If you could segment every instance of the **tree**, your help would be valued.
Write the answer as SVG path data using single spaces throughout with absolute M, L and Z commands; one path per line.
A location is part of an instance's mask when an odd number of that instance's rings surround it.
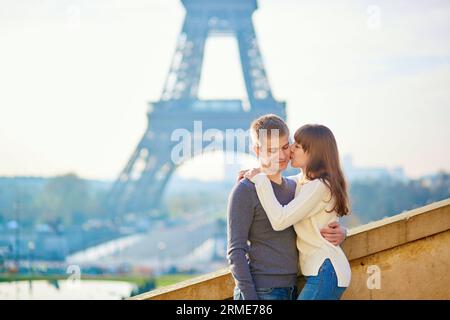
M 39 221 L 55 225 L 62 224 L 66 226 L 74 224 L 79 224 L 83 222 L 88 214 L 92 206 L 91 203 L 92 201 L 87 183 L 83 180 L 78 178 L 76 174 L 71 173 L 53 178 L 48 181 L 41 193 L 37 195 L 35 203 L 39 213 Z

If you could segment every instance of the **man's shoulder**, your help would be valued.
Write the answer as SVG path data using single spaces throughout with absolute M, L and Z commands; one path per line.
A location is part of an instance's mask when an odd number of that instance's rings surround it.
M 238 211 L 240 212 L 248 210 L 250 208 L 255 206 L 257 201 L 256 189 L 253 183 L 247 179 L 243 179 L 236 183 L 231 192 L 229 196 L 228 205 L 229 209 L 234 208 L 232 212 Z
M 250 194 L 255 192 L 256 190 L 254 183 L 249 180 L 250 179 L 244 178 L 237 182 L 233 188 L 231 193 L 234 194 L 238 193 L 239 194 Z
M 244 201 L 247 203 L 253 203 L 257 200 L 256 189 L 254 184 L 249 180 L 245 178 L 244 178 L 235 184 L 229 195 L 229 201 L 236 202 L 240 202 Z

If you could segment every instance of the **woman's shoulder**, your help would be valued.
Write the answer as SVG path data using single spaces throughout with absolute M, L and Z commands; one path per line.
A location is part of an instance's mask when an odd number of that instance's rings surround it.
M 325 196 L 329 194 L 329 188 L 325 182 L 321 179 L 314 179 L 310 180 L 300 171 L 301 172 L 295 175 L 289 176 L 287 178 L 293 181 L 297 184 L 297 191 L 300 191 L 301 189 L 305 189 L 305 191 L 311 191 L 319 193 Z
M 329 191 L 329 188 L 327 184 L 321 179 L 316 178 L 318 179 L 307 180 L 309 179 L 304 179 L 302 183 L 304 189 L 307 190 L 323 195 L 323 196 L 328 195 Z

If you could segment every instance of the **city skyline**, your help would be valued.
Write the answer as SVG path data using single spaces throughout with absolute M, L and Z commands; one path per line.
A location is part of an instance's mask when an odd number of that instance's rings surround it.
M 75 172 L 84 178 L 115 180 L 145 130 L 147 103 L 159 99 L 184 15 L 180 1 L 121 1 L 109 2 L 101 0 L 68 5 L 49 0 L 46 6 L 27 1 L 5 1 L 5 10 L 0 12 L 0 35 L 6 44 L 0 54 L 0 85 L 3 89 L 0 95 L 0 143 L 2 147 L 0 176 L 24 175 L 47 176 Z M 450 31 L 450 5 L 444 1 L 434 1 L 432 6 L 419 2 L 399 2 L 378 1 L 376 6 L 367 1 L 337 5 L 330 1 L 323 7 L 310 1 L 259 1 L 260 7 L 253 17 L 270 83 L 276 99 L 287 102 L 288 124 L 293 131 L 302 124 L 311 122 L 325 124 L 335 132 L 342 156 L 351 153 L 357 166 L 372 167 L 403 168 L 408 176 L 416 177 L 442 170 L 450 170 L 450 151 L 448 147 L 450 110 L 450 44 L 446 40 Z M 238 61 L 237 44 L 230 38 L 209 39 L 206 45 L 204 70 L 200 86 L 200 97 L 204 99 L 223 98 L 245 98 L 245 91 Z M 219 169 L 210 163 L 219 163 L 220 157 L 192 160 L 177 171 L 182 176 L 197 170 L 197 174 L 213 178 Z

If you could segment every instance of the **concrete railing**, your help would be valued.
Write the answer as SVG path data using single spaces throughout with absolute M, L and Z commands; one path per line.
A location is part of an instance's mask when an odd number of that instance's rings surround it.
M 445 200 L 374 222 L 349 230 L 349 235 L 342 246 L 350 262 L 352 270 L 352 279 L 351 284 L 341 299 L 450 299 L 450 198 Z M 232 298 L 234 282 L 229 270 L 226 268 L 221 270 L 133 297 L 130 299 L 145 300 L 153 299 L 164 300 L 223 300 Z M 304 282 L 303 277 L 299 277 L 299 288 L 303 287 Z

